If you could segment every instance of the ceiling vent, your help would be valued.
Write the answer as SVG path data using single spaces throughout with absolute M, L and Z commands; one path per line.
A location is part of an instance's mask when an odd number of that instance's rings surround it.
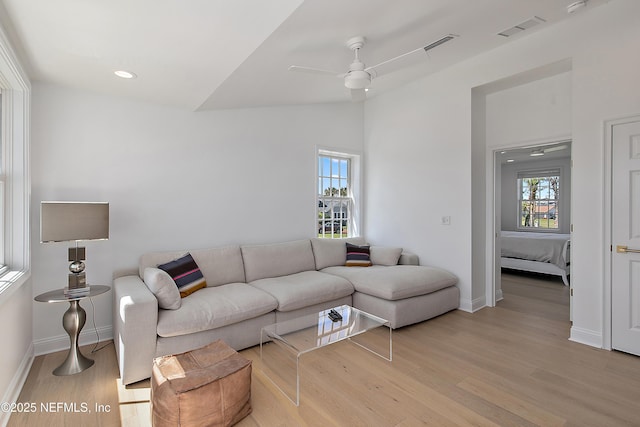
M 534 16 L 534 17 L 512 27 L 502 31 L 497 34 L 504 37 L 509 37 L 531 28 L 541 23 L 545 23 L 546 21 L 540 17 Z
M 443 37 L 439 39 L 434 42 L 427 45 L 423 47 L 424 51 L 426 52 L 447 42 L 454 39 L 457 35 L 450 34 L 448 35 Z

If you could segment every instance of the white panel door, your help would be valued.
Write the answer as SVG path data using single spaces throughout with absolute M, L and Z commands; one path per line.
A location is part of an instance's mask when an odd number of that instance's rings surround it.
M 612 137 L 613 150 L 612 181 L 612 239 L 613 243 L 612 270 L 612 348 L 640 356 L 640 122 L 614 125 Z

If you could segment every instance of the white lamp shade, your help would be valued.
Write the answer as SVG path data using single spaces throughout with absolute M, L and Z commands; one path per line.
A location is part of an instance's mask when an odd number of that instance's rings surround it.
M 42 201 L 41 206 L 41 242 L 55 242 L 89 240 L 103 240 L 109 238 L 109 202 L 56 202 Z

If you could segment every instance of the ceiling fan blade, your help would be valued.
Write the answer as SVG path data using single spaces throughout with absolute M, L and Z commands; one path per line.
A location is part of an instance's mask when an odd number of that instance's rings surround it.
M 542 151 L 546 153 L 549 152 L 559 151 L 568 148 L 568 145 L 564 144 L 562 145 L 556 146 L 544 149 Z
M 311 74 L 315 74 L 330 75 L 338 77 L 342 76 L 338 73 L 333 71 L 316 68 L 299 66 L 291 65 L 293 66 L 289 66 L 288 70 L 290 71 L 307 73 Z
M 364 70 L 368 72 L 374 69 L 415 53 L 421 51 L 427 52 L 447 42 L 452 40 L 458 36 L 453 34 L 449 34 L 444 36 L 437 40 L 422 47 L 415 49 L 411 51 L 387 60 L 373 66 L 367 68 Z
M 366 98 L 366 93 L 365 89 L 352 89 L 350 90 L 352 102 L 361 102 L 365 100 Z

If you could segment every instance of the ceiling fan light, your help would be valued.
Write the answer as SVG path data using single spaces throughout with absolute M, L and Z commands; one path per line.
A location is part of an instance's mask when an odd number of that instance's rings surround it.
M 365 89 L 370 85 L 371 81 L 371 77 L 367 72 L 363 71 L 351 71 L 344 77 L 345 86 L 350 89 Z

